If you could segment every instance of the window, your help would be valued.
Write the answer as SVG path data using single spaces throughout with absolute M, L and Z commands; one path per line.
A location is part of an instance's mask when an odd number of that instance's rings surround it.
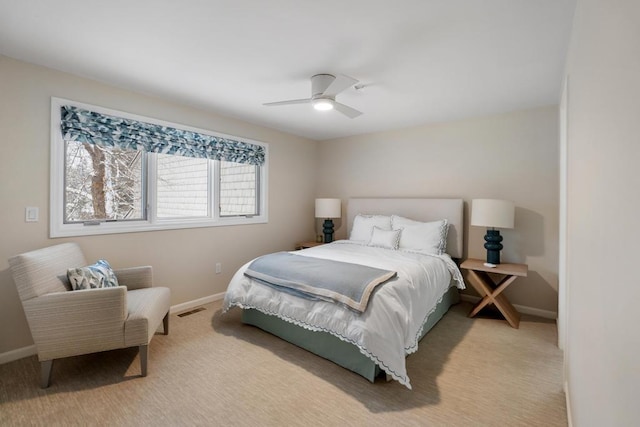
M 266 206 L 267 148 L 266 144 L 187 127 L 52 97 L 51 182 L 51 237 L 115 233 L 180 228 L 261 223 L 267 222 Z
M 188 218 L 207 217 L 211 203 L 209 199 L 209 160 L 205 159 L 190 158 L 181 156 L 157 154 L 157 218 Z
M 145 217 L 143 185 L 144 181 L 142 156 L 140 151 L 115 149 L 111 150 L 95 145 L 73 141 L 65 141 L 64 223 L 82 223 L 88 221 L 102 221 L 136 219 L 141 219 Z
M 220 165 L 220 215 L 225 216 L 248 215 L 258 215 L 258 207 L 257 200 L 259 181 L 258 166 L 222 161 Z

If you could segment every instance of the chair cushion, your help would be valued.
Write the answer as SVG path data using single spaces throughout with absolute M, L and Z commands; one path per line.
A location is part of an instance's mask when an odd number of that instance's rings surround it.
M 148 344 L 158 328 L 164 317 L 170 308 L 170 288 L 162 287 L 147 288 L 127 291 L 127 306 L 128 314 L 125 324 L 125 347 Z
M 118 286 L 118 281 L 116 275 L 107 261 L 100 259 L 95 264 L 84 267 L 71 268 L 67 270 L 67 275 L 73 290 L 78 290 L 95 288 L 114 287 Z

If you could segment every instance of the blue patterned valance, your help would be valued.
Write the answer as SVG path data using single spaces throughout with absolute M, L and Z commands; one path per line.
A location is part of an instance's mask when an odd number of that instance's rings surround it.
M 73 106 L 61 106 L 61 131 L 64 139 L 88 143 L 102 146 L 192 157 L 214 159 L 256 165 L 263 165 L 265 161 L 265 148 L 260 145 L 223 138 L 175 128 L 107 115 L 83 109 Z

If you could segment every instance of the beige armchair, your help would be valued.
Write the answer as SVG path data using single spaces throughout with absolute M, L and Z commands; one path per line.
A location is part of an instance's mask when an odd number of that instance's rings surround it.
M 67 268 L 87 266 L 86 261 L 78 245 L 74 243 L 66 243 L 22 254 L 8 260 L 37 350 L 38 358 L 41 363 L 41 388 L 49 386 L 54 359 L 115 349 L 138 346 L 141 366 L 141 376 L 147 376 L 148 345 L 162 321 L 164 334 L 168 334 L 169 326 L 170 290 L 165 287 L 152 287 L 152 268 L 148 266 L 114 270 L 120 286 L 113 287 L 72 291 L 67 276 Z

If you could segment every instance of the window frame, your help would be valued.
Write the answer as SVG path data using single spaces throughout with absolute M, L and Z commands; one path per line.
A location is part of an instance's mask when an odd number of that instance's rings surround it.
M 268 177 L 269 145 L 263 142 L 156 119 L 61 98 L 51 97 L 50 181 L 50 238 L 123 233 L 193 228 L 268 223 Z M 208 217 L 158 219 L 157 214 L 157 166 L 155 153 L 145 153 L 146 173 L 143 177 L 147 188 L 143 188 L 146 201 L 146 219 L 135 220 L 101 221 L 96 225 L 91 221 L 84 223 L 64 223 L 65 143 L 60 126 L 61 117 L 60 106 L 71 105 L 104 114 L 187 130 L 217 137 L 226 138 L 262 146 L 265 150 L 265 164 L 258 166 L 258 182 L 257 199 L 258 215 L 220 216 L 219 168 L 217 160 L 209 160 L 210 175 L 209 190 L 210 201 Z
M 142 205 L 141 207 L 143 218 L 123 219 L 119 219 L 118 222 L 131 221 L 144 221 L 148 214 L 148 205 L 149 207 L 146 188 L 149 177 L 148 170 L 148 166 L 149 160 L 143 151 L 141 157 L 141 189 L 143 189 L 142 199 L 141 201 Z M 68 202 L 66 189 L 67 185 L 66 175 L 65 173 L 67 166 L 67 155 L 66 151 L 67 147 L 64 141 L 62 141 L 63 158 L 62 159 L 62 168 L 63 172 L 62 177 L 63 186 L 62 191 L 62 224 L 80 224 L 84 226 L 84 223 L 89 222 L 95 222 L 95 220 L 83 221 L 75 221 L 65 222 L 65 208 Z

